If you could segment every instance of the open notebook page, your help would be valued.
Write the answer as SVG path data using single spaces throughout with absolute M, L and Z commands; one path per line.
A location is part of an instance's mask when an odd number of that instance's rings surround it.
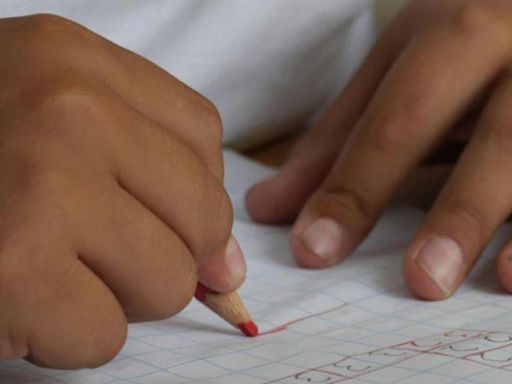
M 235 204 L 235 233 L 246 255 L 249 270 L 246 282 L 240 292 L 255 321 L 266 335 L 248 339 L 195 301 L 180 316 L 164 321 L 131 325 L 128 340 L 120 355 L 112 362 L 95 370 L 63 371 L 37 368 L 21 360 L 0 363 L 0 383 L 74 383 L 93 384 L 136 383 L 153 384 L 186 383 L 258 384 L 265 383 L 349 383 L 353 384 L 416 383 L 512 383 L 512 299 L 500 291 L 495 280 L 492 254 L 506 237 L 507 227 L 501 229 L 468 281 L 453 298 L 442 302 L 421 302 L 410 297 L 401 277 L 401 257 L 407 243 L 422 219 L 423 212 L 403 207 L 390 208 L 366 241 L 354 255 L 342 264 L 329 270 L 316 271 L 300 269 L 294 263 L 287 244 L 287 228 L 255 225 L 243 211 L 243 194 L 254 181 L 271 174 L 272 170 L 253 163 L 232 152 L 226 151 L 226 184 Z

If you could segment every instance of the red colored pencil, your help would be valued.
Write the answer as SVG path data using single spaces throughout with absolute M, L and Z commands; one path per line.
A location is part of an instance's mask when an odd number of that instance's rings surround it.
M 198 300 L 222 318 L 235 327 L 240 329 L 247 337 L 254 337 L 258 335 L 258 329 L 256 325 L 252 320 L 246 308 L 237 292 L 235 291 L 228 293 L 219 293 L 199 283 L 198 284 L 195 295 L 196 299 Z

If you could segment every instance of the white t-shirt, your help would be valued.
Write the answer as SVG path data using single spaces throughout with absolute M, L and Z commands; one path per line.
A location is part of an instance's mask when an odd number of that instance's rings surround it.
M 344 83 L 361 60 L 373 39 L 375 32 L 371 0 L 106 0 L 0 0 L 0 18 L 41 12 L 58 14 L 76 21 L 109 39 L 148 58 L 213 101 L 219 109 L 223 119 L 226 144 L 240 148 L 255 145 L 290 130 L 305 126 L 317 112 L 340 91 Z

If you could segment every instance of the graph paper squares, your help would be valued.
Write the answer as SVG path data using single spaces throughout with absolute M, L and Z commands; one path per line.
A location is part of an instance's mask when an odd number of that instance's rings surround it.
M 512 300 L 497 290 L 490 255 L 480 263 L 468 283 L 452 299 L 436 303 L 421 302 L 410 297 L 403 283 L 400 267 L 403 252 L 416 227 L 421 223 L 422 214 L 410 209 L 395 209 L 387 213 L 358 253 L 339 266 L 323 271 L 305 271 L 295 265 L 288 248 L 286 228 L 257 226 L 249 222 L 242 212 L 243 194 L 251 181 L 269 174 L 268 170 L 246 162 L 231 153 L 226 154 L 226 185 L 235 202 L 237 215 L 234 231 L 248 258 L 249 275 L 241 293 L 254 318 L 264 331 L 287 323 L 289 328 L 281 332 L 249 340 L 201 306 L 194 303 L 176 318 L 160 322 L 130 325 L 128 343 L 113 362 L 97 369 L 70 372 L 37 368 L 22 360 L 0 363 L 0 384 L 127 384 L 149 384 L 312 383 L 316 382 L 361 384 L 412 383 L 489 384 L 512 383 L 512 342 L 508 341 L 512 326 Z

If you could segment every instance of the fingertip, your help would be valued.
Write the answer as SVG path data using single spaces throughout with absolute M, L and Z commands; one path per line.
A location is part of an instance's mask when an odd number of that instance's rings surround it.
M 261 223 L 273 223 L 282 220 L 283 212 L 282 203 L 279 201 L 283 193 L 278 176 L 273 176 L 259 182 L 250 188 L 245 197 L 246 209 L 250 217 L 255 221 Z
M 218 292 L 230 292 L 240 287 L 245 280 L 246 270 L 246 265 L 241 248 L 234 236 L 231 236 L 226 246 L 222 249 L 216 252 L 200 267 L 198 272 L 199 280 L 206 286 Z
M 311 250 L 306 247 L 300 239 L 296 236 L 290 236 L 289 243 L 290 248 L 293 254 L 295 260 L 297 264 L 301 267 L 309 269 L 323 269 L 328 268 L 336 264 L 338 260 L 332 260 L 323 258 L 319 256 Z
M 290 222 L 295 219 L 300 210 L 311 193 L 311 186 L 308 185 L 305 177 L 298 177 L 291 170 L 283 169 L 277 174 L 261 181 L 250 188 L 245 197 L 246 209 L 250 217 L 255 221 L 261 223 L 273 224 Z
M 449 272 L 448 270 L 454 270 L 455 265 L 446 264 L 446 255 L 446 248 L 451 249 L 451 239 L 434 236 L 422 240 L 416 239 L 406 251 L 403 266 L 403 272 L 406 284 L 413 295 L 422 300 L 435 301 L 447 299 L 454 293 L 458 284 L 457 280 L 461 273 Z
M 307 218 L 305 213 L 296 223 L 290 235 L 290 246 L 296 261 L 302 267 L 315 269 L 326 268 L 336 265 L 350 254 L 354 248 L 347 231 L 342 224 L 338 223 L 335 219 L 327 217 L 313 218 Z
M 266 191 L 265 185 L 266 181 L 262 181 L 255 184 L 246 192 L 245 199 L 245 207 L 247 212 L 252 219 L 257 222 L 264 222 L 269 219 L 267 219 L 267 214 L 264 203 L 266 195 L 265 191 Z
M 430 301 L 436 301 L 443 300 L 451 296 L 451 293 L 441 289 L 437 283 L 434 280 L 428 271 L 414 256 L 409 250 L 404 259 L 403 268 L 403 272 L 406 284 L 413 295 L 420 299 Z

